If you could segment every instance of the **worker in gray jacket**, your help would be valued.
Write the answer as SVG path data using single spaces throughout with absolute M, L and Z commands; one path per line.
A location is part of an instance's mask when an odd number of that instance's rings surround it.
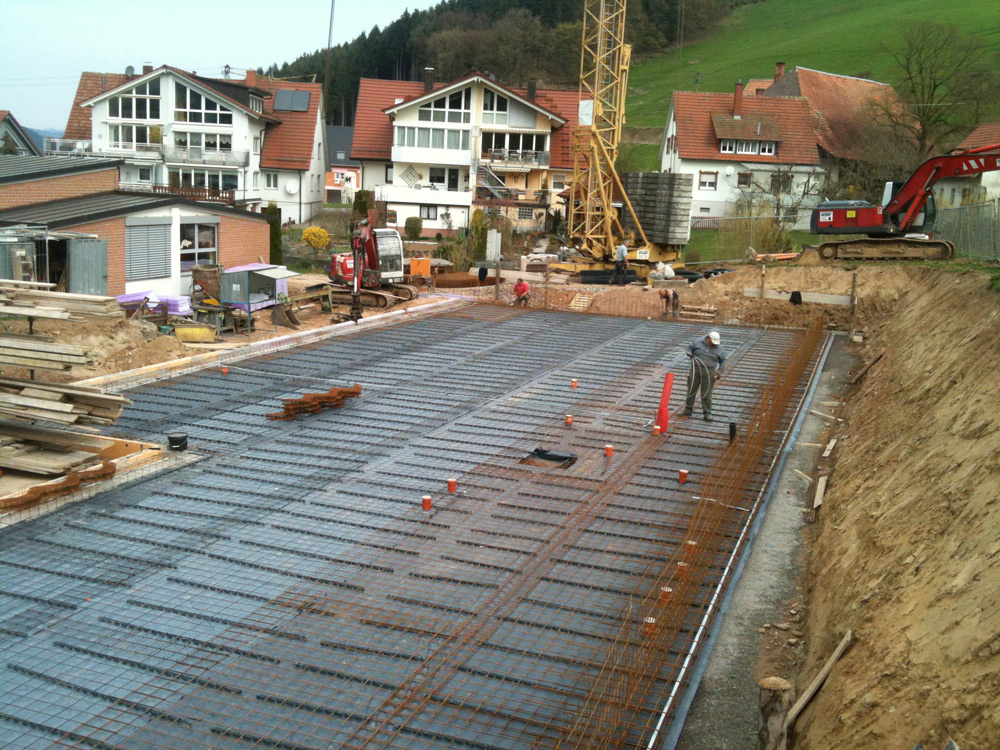
M 687 345 L 687 355 L 691 360 L 691 369 L 689 374 L 686 398 L 686 408 L 680 413 L 684 416 L 692 416 L 696 397 L 700 390 L 701 402 L 705 421 L 712 422 L 712 393 L 716 381 L 722 378 L 727 356 L 721 346 L 721 337 L 717 331 L 712 331 L 704 337 L 700 337 Z

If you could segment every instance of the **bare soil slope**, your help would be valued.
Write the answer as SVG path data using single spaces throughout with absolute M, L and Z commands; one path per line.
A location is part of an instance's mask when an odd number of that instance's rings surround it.
M 857 640 L 798 723 L 797 750 L 832 750 L 865 747 L 911 748 L 919 742 L 941 748 L 950 735 L 963 749 L 1000 747 L 1000 429 L 1000 296 L 988 289 L 986 274 L 937 274 L 900 299 L 897 313 L 878 326 L 863 355 L 866 360 L 884 351 L 846 407 L 847 426 L 838 443 L 835 468 L 818 523 L 809 561 L 808 651 L 799 689 L 814 675 L 847 629 L 853 629 Z

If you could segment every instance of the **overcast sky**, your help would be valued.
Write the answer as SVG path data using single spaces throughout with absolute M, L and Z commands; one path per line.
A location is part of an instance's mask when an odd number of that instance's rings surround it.
M 293 60 L 302 54 L 326 47 L 329 28 L 330 0 L 242 0 L 236 3 L 214 0 L 174 0 L 168 3 L 115 0 L 0 0 L 0 109 L 10 110 L 21 124 L 34 129 L 64 129 L 81 71 L 122 72 L 130 65 L 141 71 L 143 63 L 166 64 L 220 78 L 226 64 L 239 71 Z M 335 4 L 334 44 L 348 41 L 377 24 L 382 28 L 407 10 L 427 9 L 441 0 L 341 0 Z

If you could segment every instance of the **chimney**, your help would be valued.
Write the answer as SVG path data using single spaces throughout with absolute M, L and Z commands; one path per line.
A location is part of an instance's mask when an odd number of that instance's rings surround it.
M 245 83 L 248 87 L 252 87 L 256 86 L 257 82 L 257 74 L 255 70 L 247 69 L 245 76 Z
M 529 80 L 527 87 L 527 96 L 528 100 L 534 102 L 536 98 L 537 84 L 535 80 Z
M 424 67 L 424 93 L 429 93 L 433 91 L 434 83 L 434 67 Z
M 744 84 L 741 82 L 737 82 L 735 86 L 735 90 L 733 104 L 733 117 L 736 119 L 741 119 L 742 111 L 742 104 L 744 88 Z
M 775 67 L 774 80 L 775 82 L 779 80 L 784 77 L 785 71 L 785 62 L 776 62 Z
M 153 69 L 153 67 L 151 63 L 144 63 L 143 66 L 142 71 L 144 76 L 145 75 L 151 73 Z

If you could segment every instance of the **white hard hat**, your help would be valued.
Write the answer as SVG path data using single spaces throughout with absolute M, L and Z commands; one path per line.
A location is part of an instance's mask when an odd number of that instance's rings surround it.
M 717 331 L 713 331 L 708 334 L 708 336 L 712 344 L 716 345 L 720 345 L 721 339 L 720 335 Z

